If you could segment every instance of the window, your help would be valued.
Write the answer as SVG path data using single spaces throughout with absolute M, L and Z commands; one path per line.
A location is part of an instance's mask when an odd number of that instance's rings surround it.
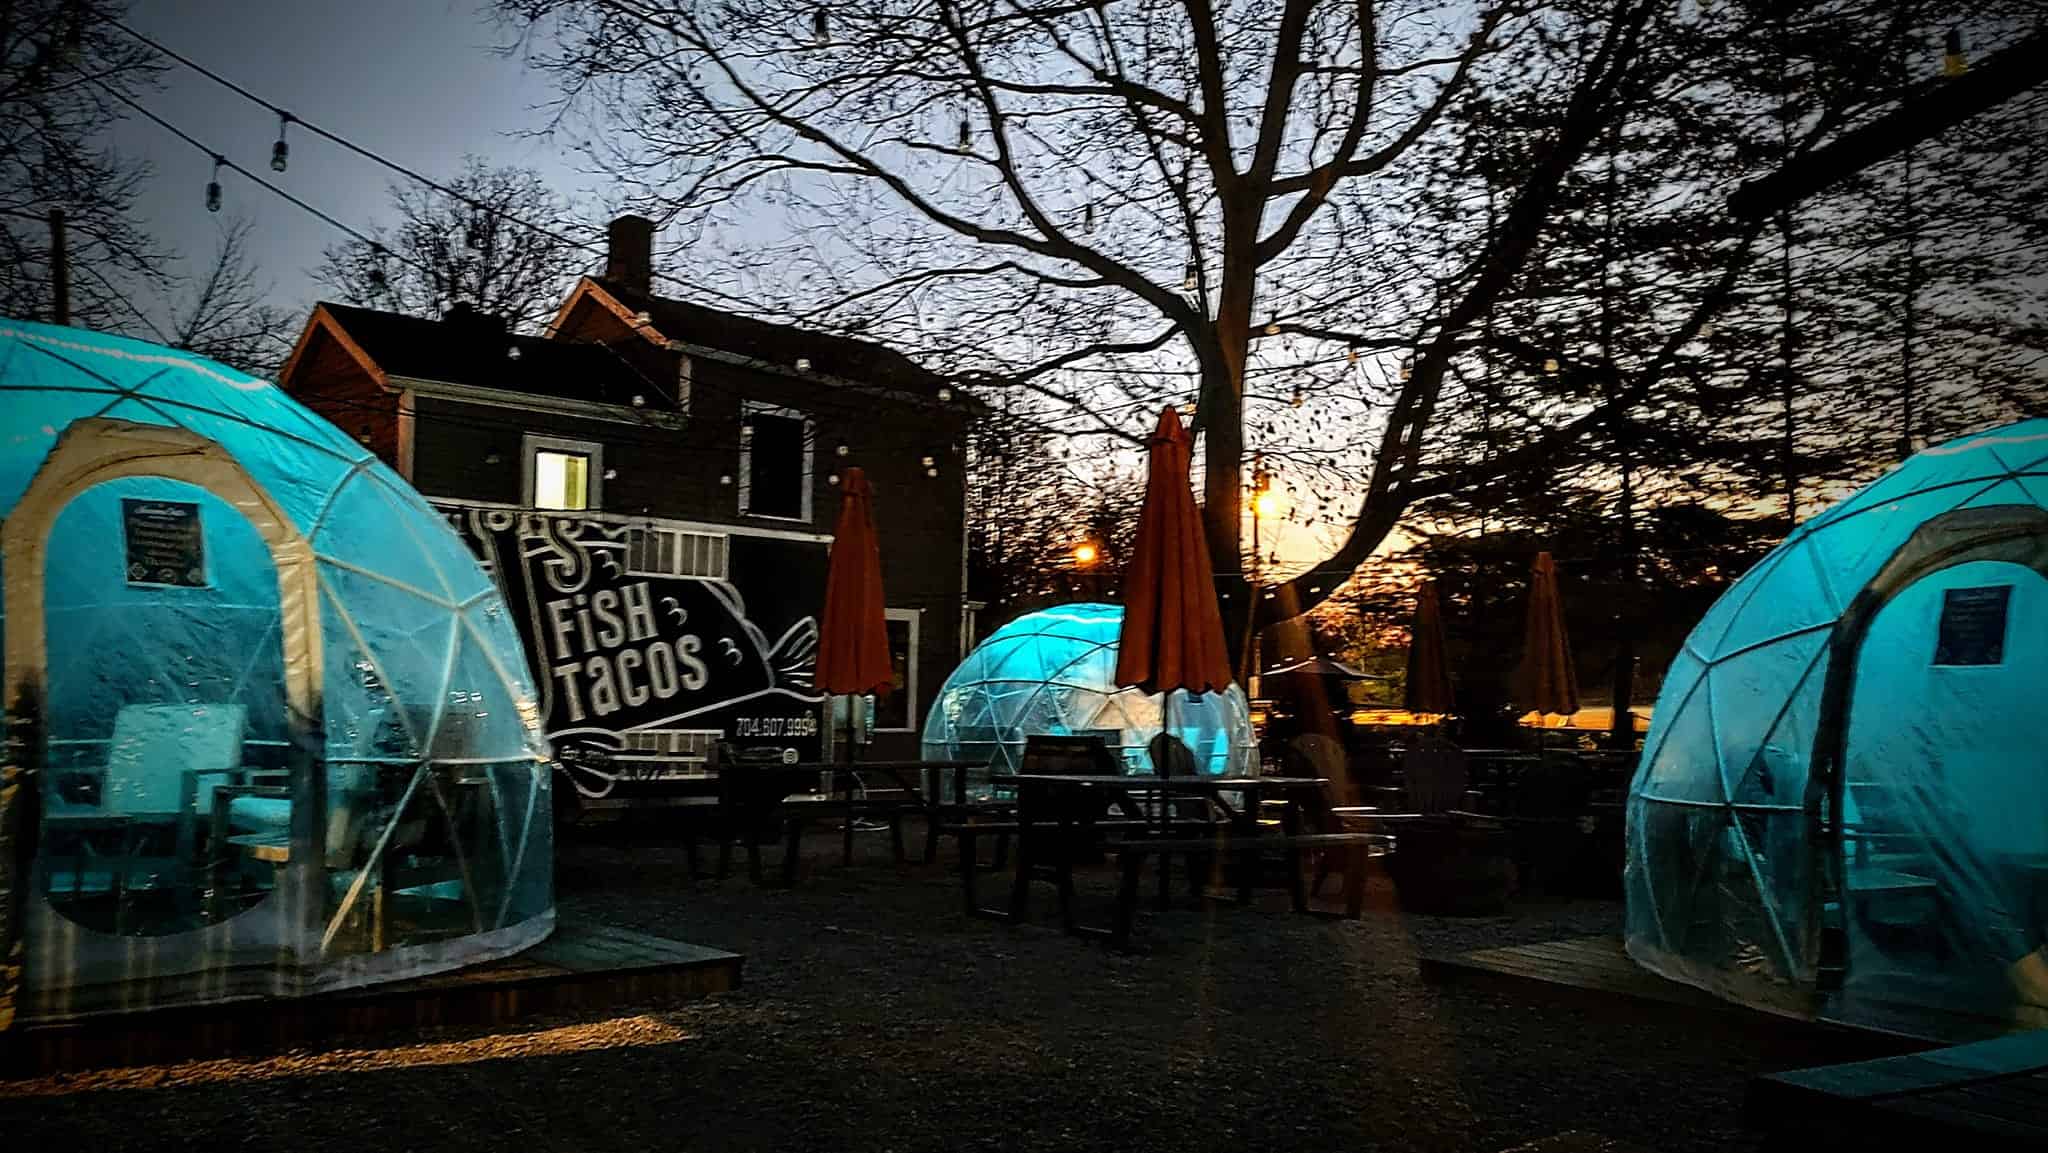
M 603 469 L 601 444 L 527 434 L 523 439 L 523 503 L 531 508 L 563 510 L 594 510 L 600 508 Z
M 914 731 L 917 725 L 918 647 L 920 612 L 914 609 L 888 609 L 886 613 L 886 625 L 893 676 L 892 691 L 886 700 L 874 700 L 871 705 L 873 731 Z
M 739 511 L 743 515 L 805 521 L 812 519 L 813 452 L 810 419 L 803 412 L 747 401 L 742 405 L 741 452 L 739 483 Z
M 636 575 L 695 577 L 727 579 L 727 538 L 724 534 L 706 533 L 650 525 L 629 527 L 627 534 L 627 571 Z

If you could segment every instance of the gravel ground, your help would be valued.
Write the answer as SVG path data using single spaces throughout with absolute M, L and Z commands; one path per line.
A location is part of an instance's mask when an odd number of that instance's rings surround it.
M 815 866 L 797 889 L 757 889 L 743 878 L 690 883 L 676 846 L 565 844 L 559 865 L 561 910 L 746 954 L 744 989 L 679 1009 L 536 1022 L 502 1034 L 397 1039 L 384 1046 L 0 1083 L 0 1146 L 28 1151 L 200 1148 L 210 1150 L 704 1150 L 1203 1149 L 1499 1150 L 1577 1130 L 1663 1151 L 1756 1148 L 1739 1117 L 1743 1083 L 1755 1072 L 1798 1062 L 1730 1023 L 1641 1018 L 1625 1004 L 1594 1013 L 1529 998 L 1422 985 L 1417 954 L 1618 931 L 1620 905 L 1594 901 L 1519 904 L 1508 917 L 1458 920 L 1401 915 L 1381 880 L 1360 923 L 1289 916 L 1278 892 L 1258 906 L 1140 916 L 1140 955 L 1119 954 L 1057 932 L 1050 887 L 1038 888 L 1039 925 L 1012 927 L 962 917 L 951 873 L 888 863 L 885 834 L 863 834 L 857 867 L 836 867 L 836 835 L 815 838 Z M 1084 875 L 1080 896 L 1106 920 L 1109 877 Z

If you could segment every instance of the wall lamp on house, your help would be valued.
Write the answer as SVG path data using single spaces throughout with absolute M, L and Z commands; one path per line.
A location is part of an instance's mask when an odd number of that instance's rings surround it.
M 800 372 L 807 372 L 811 370 L 812 363 L 808 358 L 800 357 L 795 360 L 795 369 Z

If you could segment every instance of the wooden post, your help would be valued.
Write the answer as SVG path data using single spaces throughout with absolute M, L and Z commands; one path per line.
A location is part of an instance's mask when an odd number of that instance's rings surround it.
M 70 289 L 65 213 L 62 209 L 52 208 L 47 216 L 51 235 L 50 266 L 53 300 L 52 322 L 63 327 L 71 324 L 69 295 Z

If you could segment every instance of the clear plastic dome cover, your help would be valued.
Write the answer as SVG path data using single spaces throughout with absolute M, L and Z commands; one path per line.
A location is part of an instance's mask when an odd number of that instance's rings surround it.
M 922 746 L 925 758 L 987 761 L 997 771 L 1017 769 L 1027 737 L 1034 735 L 1100 735 L 1130 773 L 1152 772 L 1146 745 L 1169 725 L 1193 751 L 1199 771 L 1217 775 L 1250 771 L 1255 750 L 1246 699 L 1238 685 L 1210 695 L 1148 694 L 1137 688 L 1115 686 L 1114 676 L 1123 611 L 1120 605 L 1081 603 L 1034 612 L 1007 623 L 984 639 L 944 682 L 927 717 Z
M 1743 1001 L 1802 1013 L 1821 1007 L 1816 990 L 1851 1004 L 1908 1004 L 1961 1013 L 2035 1020 L 2048 1000 L 2048 750 L 2039 721 L 2048 664 L 2048 421 L 2033 420 L 1928 449 L 1798 529 L 1721 597 L 1693 631 L 1666 675 L 1627 808 L 1627 949 L 1645 967 Z
M 9 794 L 13 827 L 35 820 L 37 848 L 21 923 L 1 927 L 28 940 L 27 1016 L 59 1016 L 103 1006 L 302 992 L 416 975 L 508 953 L 542 939 L 553 925 L 550 765 L 523 652 L 498 591 L 444 519 L 367 449 L 269 384 L 188 354 L 79 330 L 0 320 L 0 515 L 5 515 L 6 722 L 38 788 Z

